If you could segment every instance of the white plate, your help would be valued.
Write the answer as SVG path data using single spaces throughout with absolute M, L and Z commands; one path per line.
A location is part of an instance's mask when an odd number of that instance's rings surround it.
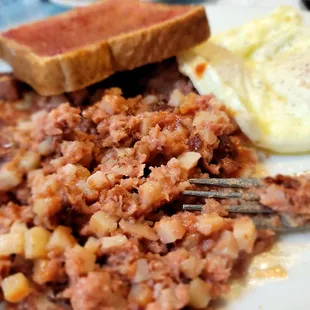
M 254 267 L 274 266 L 278 265 L 284 268 L 287 272 L 287 277 L 283 278 L 272 278 L 258 279 L 254 276 L 249 279 L 242 289 L 238 288 L 238 293 L 234 293 L 233 299 L 228 297 L 229 301 L 225 307 L 226 310 L 310 310 L 310 296 L 307 283 L 310 276 L 310 233 L 299 233 L 293 235 L 281 237 L 276 246 L 276 250 L 269 254 L 261 256 L 254 265 Z M 255 18 L 259 18 L 271 12 L 271 8 L 232 7 L 230 6 L 211 6 L 207 6 L 207 11 L 212 33 L 217 33 L 243 24 Z M 288 156 L 274 155 L 264 160 L 264 164 L 266 172 L 273 175 L 278 173 L 289 174 L 303 172 L 310 170 L 310 155 Z M 310 26 L 310 14 L 305 12 L 303 15 L 305 24 Z
M 0 59 L 0 73 L 9 72 L 11 72 L 12 71 L 11 67 Z
M 241 290 L 231 299 L 230 297 L 225 309 L 228 310 L 308 310 L 310 307 L 310 296 L 308 288 L 308 279 L 310 279 L 310 232 L 281 237 L 276 247 L 276 250 L 266 258 L 261 257 L 256 265 L 279 265 L 285 268 L 288 274 L 287 278 L 281 279 L 277 278 L 273 279 L 269 278 L 261 279 L 251 277 Z M 270 13 L 271 9 L 261 8 L 238 7 L 224 6 L 214 6 L 208 5 L 207 10 L 208 16 L 211 26 L 212 33 L 221 32 L 240 25 L 251 20 L 265 15 Z M 290 156 L 277 156 L 271 156 L 263 161 L 269 175 L 279 173 L 288 174 L 302 172 L 310 170 L 310 155 Z M 76 5 L 77 2 L 86 4 L 90 1 L 52 0 L 54 2 L 72 4 Z M 304 13 L 304 22 L 310 26 L 310 13 Z M 2 66 L 0 60 L 0 72 L 4 70 L 8 71 L 8 66 Z

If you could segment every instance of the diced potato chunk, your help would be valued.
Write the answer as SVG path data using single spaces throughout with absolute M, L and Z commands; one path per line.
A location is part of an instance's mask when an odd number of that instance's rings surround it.
M 36 215 L 40 216 L 44 216 L 47 212 L 46 213 L 47 209 L 45 198 L 41 198 L 43 199 L 36 199 L 34 203 L 33 204 L 33 211 Z M 48 197 L 47 199 L 49 199 Z
M 209 285 L 199 278 L 196 278 L 190 282 L 189 287 L 190 300 L 189 305 L 193 307 L 198 309 L 202 309 L 206 308 L 209 303 L 211 299 L 210 290 Z
M 15 221 L 12 225 L 10 229 L 10 232 L 13 233 L 25 233 L 27 230 L 28 229 L 26 224 L 24 223 L 18 222 L 20 221 Z
M 118 159 L 119 158 L 123 158 L 127 156 L 125 155 L 128 155 L 131 150 L 130 148 L 122 147 L 118 148 L 115 149 L 115 150 L 117 154 Z
M 78 257 L 79 261 L 79 271 L 80 275 L 85 274 L 94 270 L 95 267 L 96 255 L 85 248 L 82 247 L 78 245 L 77 245 L 69 251 L 74 251 L 76 257 Z
M 153 205 L 157 203 L 162 197 L 162 191 L 163 187 L 162 186 L 159 182 L 153 181 L 147 181 L 139 187 L 139 194 L 141 202 L 144 207 L 148 207 Z
M 142 135 L 143 136 L 148 135 L 150 128 L 150 118 L 149 118 L 146 117 L 141 120 L 140 131 Z
M 176 90 L 173 90 L 170 96 L 170 101 L 169 99 L 168 105 L 174 107 L 179 107 L 183 101 L 184 101 L 185 97 L 182 92 L 178 89 L 174 89 Z
M 22 181 L 22 173 L 19 171 L 15 169 L 10 169 L 6 167 L 2 167 L 2 168 L 0 171 L 0 191 L 7 191 L 15 187 L 21 183 Z
M 40 259 L 34 261 L 33 274 L 33 280 L 37 283 L 41 285 L 54 279 L 54 275 L 50 270 L 49 266 L 50 260 L 46 259 Z
M 127 241 L 127 237 L 124 235 L 115 235 L 117 236 L 109 237 L 105 237 L 101 239 L 101 247 L 102 251 L 104 251 L 118 248 L 124 245 Z
M 238 256 L 238 246 L 235 238 L 234 237 L 233 233 L 229 231 L 223 231 L 220 236 L 220 237 L 216 243 L 215 247 L 213 248 L 213 252 L 220 255 L 228 257 L 232 259 L 236 259 Z
M 239 249 L 244 251 L 247 253 L 251 253 L 256 239 L 256 230 L 255 226 L 253 222 L 250 218 L 243 217 L 235 220 L 233 228 L 233 234 L 237 242 Z
M 216 214 L 204 214 L 197 217 L 197 221 L 196 226 L 199 232 L 207 236 L 214 232 L 218 231 L 223 227 L 224 223 L 224 219 L 218 215 Z
M 10 233 L 6 234 L 0 235 L 0 257 L 3 256 L 8 256 L 12 254 L 23 254 L 24 252 L 24 233 Z
M 209 111 L 200 111 L 196 113 L 193 122 L 193 126 L 198 127 L 196 128 L 207 127 L 206 125 L 211 124 L 217 123 L 221 117 L 222 115 L 222 114 Z M 224 116 L 228 117 L 224 114 L 223 112 Z
M 192 93 L 189 93 L 181 103 L 179 107 L 181 114 L 186 114 L 195 111 L 197 106 L 196 103 L 196 99 L 197 95 L 191 92 Z
M 147 306 L 147 304 L 151 302 L 153 298 L 153 294 L 152 289 L 145 284 L 139 283 L 141 284 L 133 284 L 130 291 L 129 295 L 129 299 L 133 301 L 140 306 L 143 307 Z
M 142 100 L 141 102 L 146 105 L 151 105 L 159 102 L 159 99 L 154 95 L 146 95 Z
M 61 209 L 61 201 L 58 197 L 54 196 L 56 197 L 52 197 L 36 199 L 33 205 L 33 209 L 34 213 L 41 217 L 51 213 L 55 214 L 57 212 Z
M 63 226 L 58 226 L 53 232 L 47 246 L 48 250 L 53 250 L 64 251 L 69 248 L 72 248 L 76 243 L 76 239 L 72 236 L 71 232 L 71 228 Z
M 19 162 L 19 167 L 25 171 L 28 172 L 37 168 L 40 164 L 40 158 L 41 158 L 39 153 L 31 151 L 24 153 Z
M 166 243 L 165 244 L 174 242 L 177 240 L 182 238 L 186 231 L 180 220 L 176 218 L 166 218 L 161 220 L 155 225 L 155 229 L 161 241 L 161 242 Z
M 89 187 L 88 186 L 85 180 L 79 180 L 76 184 L 77 188 L 83 193 L 83 197 L 87 200 L 88 200 L 92 201 L 97 199 L 98 197 L 98 191 L 95 190 Z
M 180 268 L 184 275 L 188 278 L 193 279 L 199 276 L 201 272 L 203 269 L 204 265 L 202 260 L 193 256 L 192 256 L 181 262 L 181 268 Z
M 46 156 L 50 154 L 54 151 L 53 146 L 53 139 L 50 137 L 48 137 L 48 138 L 42 141 L 38 146 L 38 151 L 41 155 Z
M 189 295 L 188 288 L 183 284 L 182 284 L 175 285 L 169 285 L 168 287 L 161 289 L 158 293 L 158 297 L 156 296 L 157 301 L 158 305 L 159 306 L 154 309 L 184 309 L 187 304 L 188 304 L 189 300 Z M 157 291 L 156 293 L 155 293 L 157 296 Z
M 178 161 L 179 159 L 180 165 L 181 167 L 186 170 L 189 170 L 197 166 L 198 162 L 201 157 L 201 154 L 197 152 L 186 152 L 177 157 Z
M 16 303 L 19 302 L 29 295 L 31 291 L 31 288 L 29 282 L 25 276 L 21 273 L 17 273 L 15 274 L 10 276 L 4 279 L 3 280 L 1 284 L 5 300 L 12 303 Z
M 45 229 L 41 227 L 34 227 L 30 229 L 25 233 L 25 256 L 27 259 L 31 259 L 42 258 L 46 257 L 48 252 L 47 249 L 47 245 L 49 241 L 51 234 L 50 232 Z
M 150 275 L 147 260 L 145 259 L 140 259 L 136 261 L 136 272 L 134 277 L 133 282 L 136 283 L 142 282 L 149 279 L 150 277 Z
M 204 141 L 210 145 L 214 144 L 217 140 L 217 136 L 214 133 L 210 128 L 205 128 L 207 129 L 201 129 L 199 130 L 199 134 Z
M 117 229 L 117 218 L 108 214 L 103 211 L 99 211 L 92 215 L 89 222 L 90 227 L 94 233 L 98 236 L 104 236 L 113 231 Z
M 137 223 L 131 223 L 127 221 L 123 220 L 121 220 L 119 224 L 121 229 L 125 232 L 127 233 L 134 234 L 140 237 L 146 238 L 146 239 L 154 241 L 158 240 L 158 236 L 157 235 L 151 227 L 145 224 Z
M 101 189 L 105 187 L 109 184 L 109 181 L 106 175 L 106 174 L 101 171 L 98 171 L 88 177 L 87 181 L 87 185 L 92 189 L 100 190 Z
M 100 247 L 101 243 L 99 239 L 93 237 L 89 237 L 87 241 L 84 246 L 86 249 L 93 253 L 96 253 Z

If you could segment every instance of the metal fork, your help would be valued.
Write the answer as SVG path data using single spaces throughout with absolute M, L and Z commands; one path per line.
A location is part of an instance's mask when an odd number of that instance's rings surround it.
M 183 195 L 207 198 L 224 199 L 236 199 L 242 204 L 232 205 L 229 204 L 222 207 L 232 216 L 234 214 L 245 214 L 251 217 L 257 228 L 262 229 L 270 229 L 279 232 L 291 232 L 310 229 L 310 224 L 300 225 L 295 218 L 287 214 L 276 212 L 270 208 L 261 204 L 259 194 L 246 190 L 265 186 L 263 180 L 252 178 L 242 178 L 236 179 L 232 178 L 224 179 L 219 179 L 212 178 L 208 179 L 189 179 L 190 184 L 235 189 L 235 191 L 228 191 L 230 192 L 210 190 L 206 191 L 202 190 L 187 190 L 183 192 Z M 183 211 L 202 211 L 204 204 L 183 204 Z

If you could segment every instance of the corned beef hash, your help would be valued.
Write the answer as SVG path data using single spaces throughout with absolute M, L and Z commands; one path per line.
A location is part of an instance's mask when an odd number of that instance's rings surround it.
M 196 198 L 182 195 L 183 190 L 195 188 L 189 182 L 189 178 L 250 177 L 255 167 L 257 154 L 234 120 L 234 115 L 213 94 L 199 95 L 188 78 L 179 72 L 175 55 L 207 39 L 210 32 L 204 8 L 143 3 L 136 0 L 106 0 L 97 4 L 42 21 L 19 27 L 0 34 L 0 56 L 13 66 L 14 74 L 0 74 L 0 302 L 6 309 L 55 310 L 65 309 L 82 310 L 144 310 L 212 309 L 213 302 L 229 292 L 231 280 L 244 276 L 252 256 L 270 248 L 275 234 L 268 230 L 258 230 L 250 217 L 238 215 L 229 218 L 226 206 L 232 201 Z M 266 179 L 267 186 L 260 192 L 263 203 L 277 211 L 291 212 L 309 221 L 309 179 L 305 177 L 299 180 L 286 177 Z M 194 203 L 203 204 L 202 211 L 184 212 L 181 206 Z M 195 68 L 195 74 L 205 74 L 206 62 Z
M 228 280 L 244 271 L 251 256 L 268 246 L 272 240 L 272 233 L 258 232 L 250 219 L 246 217 L 227 219 L 220 203 L 212 199 L 206 201 L 202 212 L 182 212 L 182 203 L 193 199 L 181 197 L 181 192 L 190 187 L 188 178 L 218 176 L 233 177 L 250 174 L 256 161 L 255 152 L 247 146 L 246 140 L 221 103 L 213 96 L 198 96 L 189 81 L 179 73 L 174 59 L 157 66 L 151 66 L 117 76 L 116 80 L 122 80 L 132 93 L 135 85 L 144 85 L 139 95 L 128 97 L 121 88 L 109 87 L 113 80 L 91 88 L 61 96 L 43 97 L 29 90 L 23 90 L 21 100 L 13 101 L 3 100 L 1 106 L 1 170 L 0 179 L 1 201 L 0 267 L 2 298 L 7 301 L 8 309 L 88 309 L 182 309 L 186 307 L 205 309 L 209 303 L 229 290 Z M 7 98 L 16 94 L 15 81 L 7 77 Z

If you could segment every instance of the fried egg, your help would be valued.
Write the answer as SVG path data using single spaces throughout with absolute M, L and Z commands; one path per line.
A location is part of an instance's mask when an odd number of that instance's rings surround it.
M 179 68 L 181 72 L 189 77 L 200 94 L 206 94 L 213 93 L 223 102 L 242 130 L 255 145 L 279 153 L 298 153 L 310 151 L 310 29 L 303 25 L 301 15 L 295 9 L 288 7 L 280 7 L 268 16 L 251 22 L 240 27 L 215 36 L 198 46 L 184 52 L 178 56 Z

